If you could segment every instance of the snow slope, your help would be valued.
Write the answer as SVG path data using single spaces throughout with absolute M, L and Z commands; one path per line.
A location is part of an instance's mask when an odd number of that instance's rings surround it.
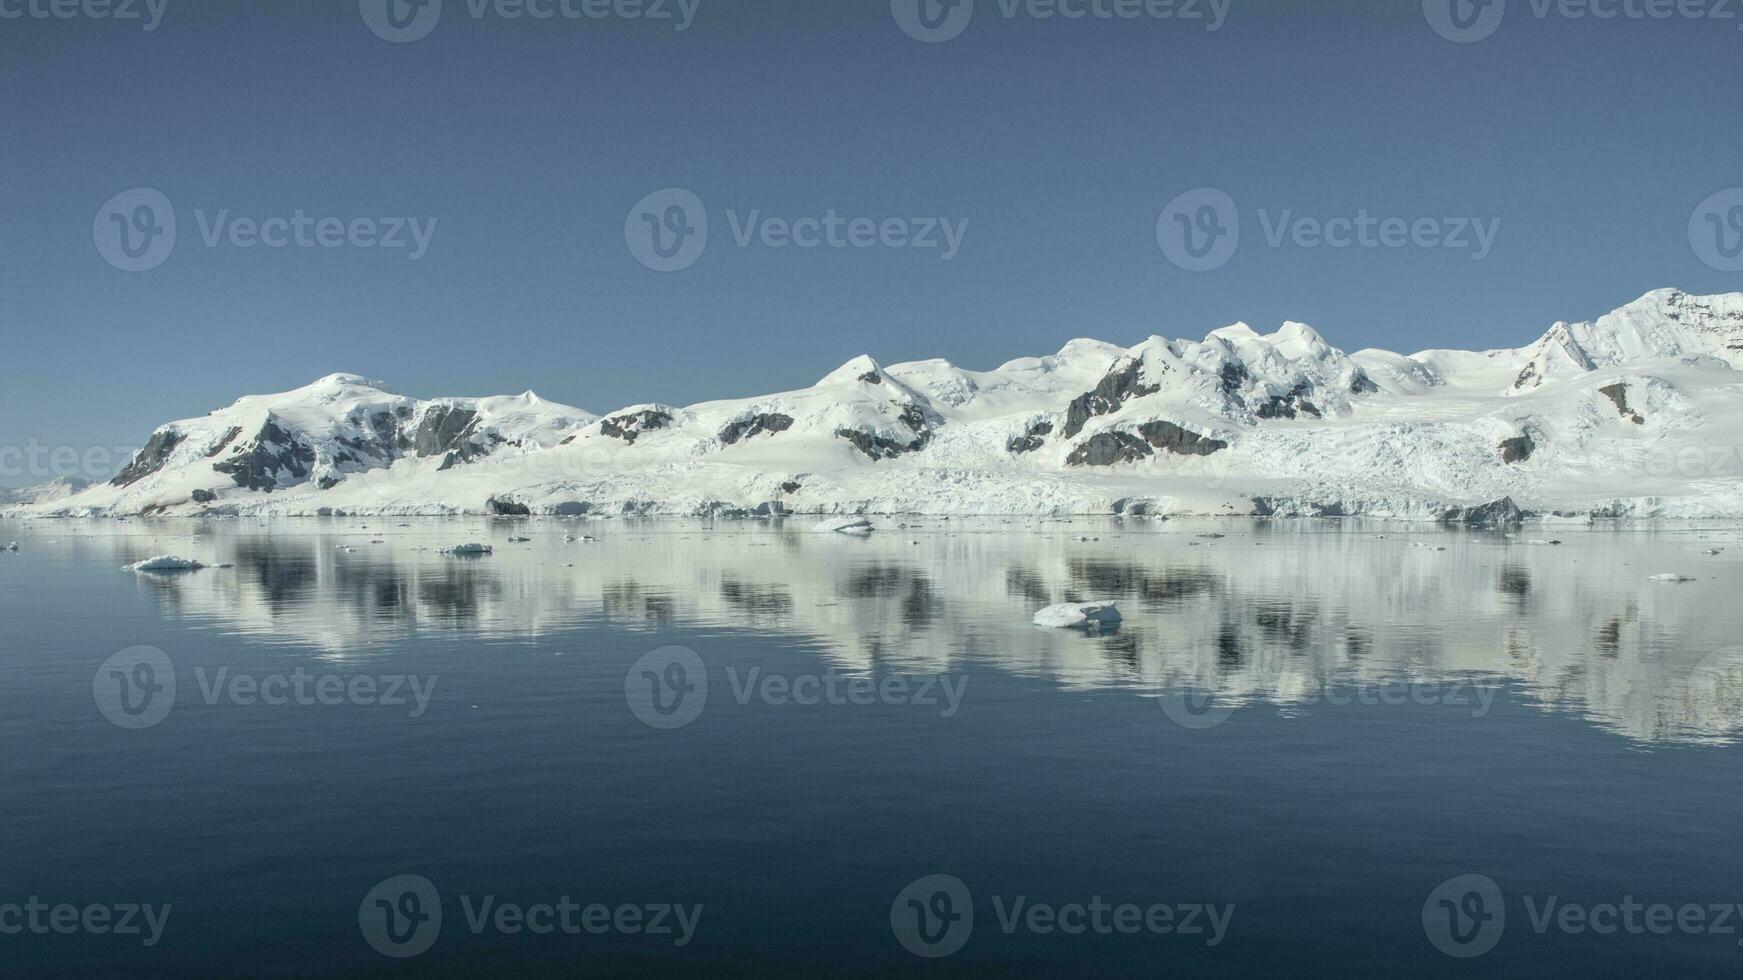
M 1743 516 L 1743 293 L 1702 298 L 1662 289 L 1589 323 L 1557 323 L 1535 344 L 1511 351 L 1343 352 L 1301 323 L 1265 335 L 1239 323 L 1196 341 L 1152 337 L 1130 348 L 1076 339 L 1055 354 L 974 372 L 937 360 L 883 366 L 861 355 L 802 390 L 687 406 L 638 404 L 598 417 L 527 394 L 503 398 L 414 400 L 354 375 L 334 375 L 291 393 L 250 397 L 206 417 L 163 425 L 112 484 L 11 509 L 25 515 L 187 514 L 704 513 L 937 513 L 1360 514 L 1421 518 L 1510 496 L 1528 511 L 1607 516 Z

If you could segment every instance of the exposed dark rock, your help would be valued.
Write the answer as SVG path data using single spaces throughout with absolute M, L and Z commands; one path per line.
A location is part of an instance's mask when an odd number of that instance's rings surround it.
M 485 508 L 487 513 L 499 516 L 531 516 L 531 511 L 526 503 L 507 498 L 498 498 L 493 496 L 486 500 Z
M 1154 421 L 1138 426 L 1138 435 L 1117 430 L 1097 434 L 1075 448 L 1066 461 L 1068 465 L 1103 466 L 1135 461 L 1151 456 L 1156 449 L 1177 454 L 1207 456 L 1227 447 L 1228 443 L 1192 432 L 1167 421 Z
M 600 424 L 600 433 L 614 438 L 618 438 L 632 445 L 640 435 L 648 431 L 666 428 L 672 420 L 672 416 L 668 413 L 656 410 L 643 410 L 638 412 L 628 413 L 603 420 Z
M 594 508 L 590 502 L 580 501 L 563 501 L 551 507 L 551 513 L 557 516 L 581 516 L 590 512 Z
M 1607 397 L 1614 403 L 1621 415 L 1638 425 L 1644 425 L 1645 419 L 1637 412 L 1630 409 L 1627 396 L 1627 385 L 1621 382 L 1598 389 L 1599 393 Z
M 335 475 L 328 475 L 321 478 L 317 483 L 318 488 L 323 491 L 332 489 L 343 482 L 343 477 Z
M 471 409 L 438 404 L 433 406 L 427 411 L 412 440 L 412 447 L 418 457 L 423 458 L 453 451 L 467 437 L 471 435 L 470 429 L 476 420 L 476 412 Z
M 316 458 L 315 450 L 281 427 L 275 417 L 269 415 L 261 429 L 251 440 L 251 447 L 213 465 L 213 470 L 228 475 L 237 486 L 252 490 L 271 492 L 281 486 L 295 484 L 307 478 Z
M 858 450 L 873 460 L 880 460 L 918 451 L 926 446 L 929 441 L 930 433 L 921 433 L 915 439 L 905 443 L 878 435 L 870 431 L 858 429 L 838 428 L 835 433 L 837 437 L 846 439 Z
M 215 494 L 211 491 L 203 489 L 197 489 L 192 492 L 191 497 L 193 502 L 202 504 L 211 503 L 217 499 Z
M 1123 498 L 1114 502 L 1112 508 L 1113 514 L 1136 517 L 1155 516 L 1159 513 L 1160 502 L 1152 498 Z
M 1504 440 L 1500 443 L 1499 450 L 1504 463 L 1524 462 L 1530 459 L 1536 448 L 1532 439 L 1528 434 Z
M 1362 371 L 1358 369 L 1352 378 L 1349 389 L 1351 394 L 1366 394 L 1379 392 L 1380 388 L 1373 380 Z
M 1229 396 L 1237 396 L 1240 391 L 1250 380 L 1251 376 L 1244 364 L 1238 361 L 1230 361 L 1225 363 L 1220 373 L 1222 393 Z
M 755 508 L 754 515 L 760 517 L 774 517 L 785 516 L 791 512 L 783 504 L 777 501 L 768 501 L 760 504 Z
M 802 484 L 795 481 L 790 481 L 781 483 L 780 490 L 784 493 L 791 494 L 799 492 L 802 488 Z
M 1112 431 L 1096 434 L 1074 449 L 1065 462 L 1069 465 L 1105 466 L 1135 461 L 1151 456 L 1154 452 L 1145 441 L 1126 432 Z
M 793 424 L 795 420 L 786 415 L 777 413 L 765 413 L 731 422 L 720 431 L 719 438 L 725 445 L 733 445 L 740 441 L 765 433 L 772 434 L 787 431 Z
M 1014 437 L 1007 442 L 1007 450 L 1013 454 L 1022 454 L 1039 450 L 1044 446 L 1046 436 L 1052 433 L 1054 427 L 1051 421 L 1039 421 L 1031 424 L 1022 436 Z
M 874 370 L 862 375 L 857 378 L 857 381 L 861 383 L 878 384 L 882 384 L 882 379 L 880 373 Z
M 215 457 L 228 447 L 243 431 L 242 427 L 237 426 L 231 428 L 206 454 L 207 459 Z
M 1160 392 L 1160 385 L 1144 385 L 1140 379 L 1142 361 L 1132 360 L 1124 366 L 1113 370 L 1093 390 L 1074 399 L 1068 407 L 1063 433 L 1067 439 L 1076 436 L 1091 418 L 1116 412 L 1129 400 Z
M 1279 418 L 1296 419 L 1302 413 L 1318 419 L 1323 417 L 1322 412 L 1305 397 L 1311 393 L 1311 386 L 1305 382 L 1295 386 L 1288 394 L 1279 396 L 1273 395 L 1255 409 L 1255 414 L 1262 419 L 1274 419 Z
M 169 455 L 185 439 L 180 433 L 172 429 L 163 429 L 156 432 L 142 449 L 137 452 L 127 466 L 122 469 L 111 482 L 112 486 L 125 487 L 158 471 L 167 463 Z
M 1228 443 L 1192 432 L 1167 421 L 1153 421 L 1139 426 L 1138 431 L 1151 446 L 1177 454 L 1207 456 L 1228 447 Z
M 1460 507 L 1447 510 L 1441 516 L 1440 523 L 1472 527 L 1501 527 L 1522 524 L 1525 514 L 1509 496 L 1493 502 L 1473 507 Z

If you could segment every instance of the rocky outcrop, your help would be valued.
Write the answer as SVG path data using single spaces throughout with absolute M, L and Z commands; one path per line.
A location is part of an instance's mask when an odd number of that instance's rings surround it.
M 1535 444 L 1530 436 L 1528 434 L 1503 440 L 1498 448 L 1504 463 L 1515 463 L 1529 460 L 1535 451 Z
M 639 436 L 647 432 L 668 427 L 673 419 L 672 415 L 663 411 L 649 409 L 624 414 L 602 420 L 600 424 L 600 430 L 603 435 L 620 439 L 629 444 L 633 445 Z
M 1599 393 L 1608 398 L 1616 407 L 1622 416 L 1638 425 L 1645 425 L 1644 417 L 1630 408 L 1627 395 L 1627 385 L 1621 382 L 1598 389 Z
M 316 460 L 315 450 L 294 436 L 280 425 L 276 417 L 269 415 L 262 427 L 244 448 L 212 466 L 214 471 L 228 475 L 236 485 L 248 490 L 271 492 L 280 487 L 300 483 L 308 478 Z
M 1306 397 L 1313 391 L 1311 385 L 1305 382 L 1296 385 L 1288 393 L 1281 395 L 1271 395 L 1254 409 L 1255 415 L 1261 419 L 1296 419 L 1303 414 L 1315 418 L 1322 418 L 1324 413 Z
M 1488 528 L 1514 526 L 1523 523 L 1525 514 L 1510 497 L 1505 497 L 1484 505 L 1452 508 L 1443 512 L 1439 520 L 1443 524 L 1471 527 Z
M 719 434 L 720 441 L 727 445 L 733 445 L 743 440 L 762 434 L 773 434 L 786 431 L 794 424 L 794 419 L 787 415 L 776 413 L 764 413 L 733 421 L 722 428 Z
M 476 421 L 477 413 L 472 409 L 438 404 L 431 407 L 425 414 L 412 438 L 412 449 L 420 459 L 451 452 L 464 440 L 470 437 L 472 427 Z
M 1137 461 L 1153 455 L 1156 450 L 1183 455 L 1207 456 L 1228 447 L 1226 442 L 1198 434 L 1167 421 L 1153 421 L 1138 426 L 1136 434 L 1118 430 L 1099 433 L 1078 446 L 1067 458 L 1066 463 L 1073 466 L 1105 466 Z
M 1018 455 L 1039 450 L 1045 445 L 1045 437 L 1052 434 L 1054 427 L 1051 421 L 1039 421 L 1030 424 L 1021 436 L 1012 437 L 1007 443 L 1007 451 Z
M 929 416 L 919 405 L 907 405 L 896 421 L 913 433 L 913 438 L 905 440 L 886 436 L 866 428 L 837 428 L 835 435 L 848 441 L 863 454 L 874 460 L 882 460 L 909 453 L 918 452 L 929 444 L 933 434 L 932 424 L 935 416 Z
M 110 483 L 117 487 L 125 487 L 158 471 L 166 464 L 171 453 L 183 441 L 183 437 L 177 430 L 165 428 L 157 431 L 142 449 L 138 451 L 128 465 L 118 472 Z
M 493 496 L 486 500 L 485 509 L 487 513 L 497 516 L 531 516 L 531 508 L 523 502 L 506 497 L 500 498 Z
M 191 498 L 193 502 L 203 504 L 212 503 L 217 499 L 216 494 L 211 491 L 203 489 L 197 489 L 191 492 Z
M 1067 439 L 1076 436 L 1091 418 L 1118 412 L 1127 401 L 1160 392 L 1160 385 L 1146 385 L 1141 381 L 1142 362 L 1134 359 L 1108 373 L 1095 389 L 1076 398 L 1068 405 L 1063 433 Z

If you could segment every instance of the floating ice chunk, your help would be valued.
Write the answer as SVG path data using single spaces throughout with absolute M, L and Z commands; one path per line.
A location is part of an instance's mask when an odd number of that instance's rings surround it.
M 510 543 L 527 543 L 533 540 L 529 537 L 521 536 L 512 536 L 508 539 Z
M 1695 581 L 1694 578 L 1682 575 L 1678 573 L 1663 573 L 1655 575 L 1649 577 L 1651 581 L 1668 583 L 1683 583 Z
M 1047 607 L 1036 613 L 1033 618 L 1034 625 L 1053 628 L 1069 628 L 1090 626 L 1099 627 L 1117 626 L 1122 620 L 1115 601 L 1098 601 L 1100 602 L 1058 604 Z
M 473 556 L 493 554 L 493 548 L 489 545 L 477 543 L 466 543 L 443 549 L 442 554 L 458 556 Z
M 6 551 L 15 553 L 19 551 L 19 544 L 15 541 L 8 544 L 5 549 Z
M 196 560 L 170 555 L 164 555 L 148 558 L 123 568 L 137 572 L 171 572 L 200 570 L 206 566 Z
M 840 533 L 856 535 L 870 535 L 874 529 L 872 523 L 868 518 L 852 516 L 837 516 L 820 522 L 812 528 L 814 533 Z

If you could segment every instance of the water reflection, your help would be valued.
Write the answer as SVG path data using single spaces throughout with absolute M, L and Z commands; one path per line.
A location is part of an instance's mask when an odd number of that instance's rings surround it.
M 1225 703 L 1298 706 L 1330 687 L 1480 677 L 1508 683 L 1548 710 L 1572 713 L 1640 741 L 1730 741 L 1743 732 L 1743 653 L 1735 648 L 1743 613 L 1734 600 L 1735 562 L 1703 551 L 1734 544 L 1735 533 L 1710 530 L 1565 531 L 1561 547 L 1536 546 L 1519 537 L 1309 522 L 1241 523 L 1205 539 L 1174 523 L 1101 524 L 1083 541 L 1084 523 L 991 520 L 886 532 L 863 539 L 809 533 L 808 527 L 671 523 L 453 520 L 388 527 L 334 522 L 175 524 L 57 524 L 55 550 L 116 565 L 168 550 L 232 568 L 138 580 L 166 609 L 238 634 L 314 645 L 333 658 L 368 658 L 386 641 L 443 631 L 494 638 L 536 638 L 559 630 L 601 628 L 654 631 L 675 626 L 754 630 L 813 645 L 842 670 L 958 671 L 980 666 L 1043 677 L 1069 689 L 1123 687 L 1149 694 L 1175 688 L 1209 691 Z M 1122 600 L 1123 628 L 1102 637 L 1038 629 L 1028 621 L 1041 604 L 1108 598 Z M 473 561 L 441 556 L 438 548 L 471 539 L 494 543 L 494 555 Z M 1699 580 L 1682 586 L 1653 583 L 1649 574 L 1685 570 Z M 564 540 L 584 528 L 599 540 Z

